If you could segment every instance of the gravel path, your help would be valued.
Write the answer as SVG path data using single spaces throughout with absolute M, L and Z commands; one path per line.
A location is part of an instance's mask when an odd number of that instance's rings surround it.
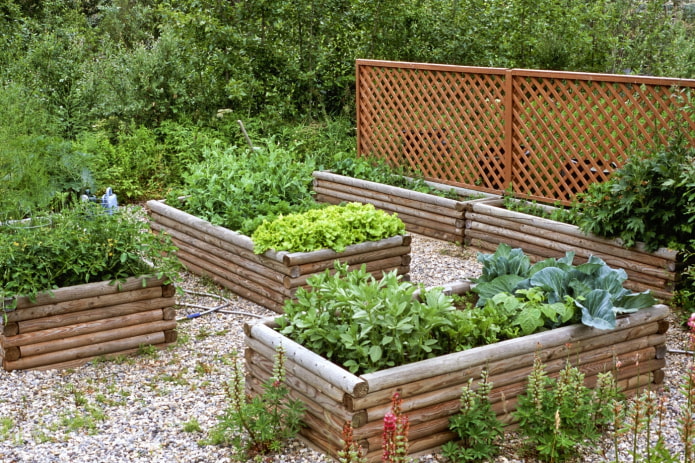
M 233 301 L 225 310 L 244 313 L 229 314 L 213 313 L 179 323 L 179 340 L 175 346 L 159 351 L 145 351 L 137 356 L 91 363 L 76 369 L 66 370 L 0 372 L 0 463 L 32 462 L 113 463 L 138 462 L 233 462 L 232 449 L 198 444 L 217 423 L 217 417 L 226 406 L 225 386 L 230 376 L 233 352 L 242 349 L 244 323 L 256 316 L 274 316 L 273 312 L 230 294 L 204 280 L 187 275 L 184 287 L 189 291 L 221 295 Z M 410 281 L 433 285 L 476 276 L 479 270 L 474 253 L 451 244 L 414 235 Z M 689 356 L 669 353 L 664 387 L 661 395 L 666 399 L 665 434 L 673 453 L 681 450 L 676 422 L 683 398 L 679 391 L 681 376 L 688 368 Z M 282 455 L 269 457 L 263 461 L 274 462 L 319 463 L 333 460 L 306 447 L 301 441 L 292 440 Z M 608 441 L 597 448 L 584 450 L 580 461 L 613 461 L 613 444 Z M 503 451 L 497 462 L 523 461 L 515 454 L 515 435 L 507 434 Z M 674 326 L 669 333 L 669 349 L 686 349 L 687 335 L 683 329 Z M 219 305 L 218 298 L 189 294 L 179 302 L 209 307 Z M 620 461 L 632 461 L 627 454 L 631 444 L 626 440 L 620 443 Z M 439 455 L 427 455 L 415 460 L 421 462 L 444 461 Z M 179 317 L 202 310 L 194 307 L 180 307 Z

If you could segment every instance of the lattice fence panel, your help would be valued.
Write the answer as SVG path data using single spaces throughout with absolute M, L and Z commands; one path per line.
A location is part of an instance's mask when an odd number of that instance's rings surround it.
M 460 186 L 475 186 L 482 190 L 498 190 L 504 186 L 504 112 L 503 75 L 441 70 L 358 66 L 358 117 L 359 151 L 362 155 L 370 155 L 387 159 L 392 165 L 401 165 L 422 173 L 426 178 Z
M 519 75 L 513 81 L 513 141 L 514 167 L 511 178 L 515 192 L 521 196 L 569 203 L 577 193 L 585 190 L 590 183 L 606 181 L 612 172 L 626 161 L 627 156 L 652 149 L 657 144 L 666 144 L 677 126 L 690 125 L 690 139 L 695 135 L 695 121 L 681 110 L 686 102 L 678 97 L 683 96 L 670 86 L 580 79 L 562 79 Z
M 695 147 L 695 114 L 682 109 L 695 104 L 688 96 L 695 90 L 695 80 L 541 71 L 513 70 L 362 60 L 357 61 L 357 97 L 358 153 L 386 159 L 390 164 L 404 166 L 421 173 L 428 179 L 488 192 L 501 193 L 511 186 L 517 196 L 567 204 L 591 183 L 604 181 L 632 154 L 650 151 L 657 143 L 666 144 L 677 128 L 683 130 L 690 143 Z

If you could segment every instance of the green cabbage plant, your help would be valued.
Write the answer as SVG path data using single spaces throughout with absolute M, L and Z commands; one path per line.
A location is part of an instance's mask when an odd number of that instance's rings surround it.
M 487 301 L 500 293 L 516 294 L 520 291 L 535 288 L 541 289 L 545 295 L 545 301 L 549 304 L 561 303 L 570 300 L 581 313 L 581 322 L 585 325 L 603 330 L 615 328 L 617 314 L 629 313 L 654 305 L 656 300 L 649 291 L 634 293 L 622 286 L 628 275 L 623 269 L 612 269 L 602 259 L 591 255 L 586 263 L 573 266 L 574 252 L 567 252 L 563 258 L 550 258 L 531 265 L 530 261 L 520 249 L 513 249 L 505 244 L 501 244 L 494 254 L 479 254 L 478 259 L 483 265 L 482 276 L 477 279 L 473 291 L 479 295 L 478 306 L 484 306 Z

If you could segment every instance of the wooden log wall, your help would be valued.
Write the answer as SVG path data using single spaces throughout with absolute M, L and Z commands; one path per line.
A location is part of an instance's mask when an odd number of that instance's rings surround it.
M 467 204 L 466 221 L 465 244 L 480 249 L 485 252 L 494 252 L 501 242 L 523 250 L 533 262 L 552 257 L 563 257 L 567 251 L 575 251 L 576 262 L 585 262 L 590 255 L 598 256 L 613 268 L 621 268 L 626 271 L 628 278 L 624 285 L 628 289 L 639 292 L 649 290 L 656 296 L 664 300 L 670 300 L 680 277 L 682 266 L 681 256 L 676 251 L 663 248 L 653 252 L 647 252 L 642 244 L 628 249 L 622 246 L 622 242 L 584 233 L 576 226 L 505 209 L 501 199 L 496 199 Z
M 470 201 L 480 201 L 472 198 L 491 199 L 491 194 L 428 182 L 432 187 L 444 190 L 456 190 L 461 199 L 456 200 L 439 196 L 335 174 L 324 171 L 315 171 L 313 185 L 316 201 L 337 204 L 343 202 L 356 202 L 372 204 L 377 208 L 397 215 L 405 224 L 408 231 L 433 238 L 456 243 L 463 243 L 465 226 L 465 204 Z
M 409 438 L 411 455 L 431 452 L 456 436 L 448 430 L 449 417 L 459 411 L 461 389 L 471 377 L 476 382 L 484 368 L 488 370 L 493 387 L 490 398 L 497 416 L 512 430 L 517 424 L 512 412 L 516 409 L 517 395 L 525 393 L 527 379 L 536 356 L 540 356 L 550 377 L 556 376 L 568 361 L 585 373 L 587 387 L 594 387 L 598 373 L 613 372 L 622 391 L 629 395 L 663 382 L 664 376 L 668 306 L 657 305 L 619 319 L 615 330 L 603 331 L 580 325 L 570 326 L 359 376 L 353 375 L 278 333 L 272 320 L 247 324 L 245 328 L 247 388 L 252 394 L 262 393 L 261 384 L 270 376 L 277 346 L 282 345 L 286 353 L 286 377 L 293 398 L 302 400 L 306 404 L 305 426 L 299 434 L 312 446 L 334 457 L 342 447 L 341 433 L 343 424 L 349 420 L 353 425 L 355 439 L 366 452 L 369 462 L 381 461 L 381 439 L 384 415 L 389 411 L 393 392 L 398 391 L 403 399 L 402 410 L 409 418 L 410 425 Z
M 131 278 L 121 283 L 100 282 L 61 288 L 40 295 L 33 301 L 26 297 L 17 298 L 17 308 L 7 314 L 0 328 L 0 341 L 2 362 L 4 370 L 72 368 L 83 364 L 96 357 L 121 355 L 134 352 L 144 345 L 163 347 L 176 341 L 175 288 L 160 279 Z
M 306 281 L 310 276 L 333 268 L 335 259 L 348 264 L 352 270 L 366 264 L 367 270 L 378 278 L 385 272 L 395 270 L 406 279 L 410 269 L 411 236 L 401 235 L 374 242 L 367 242 L 349 246 L 341 253 L 326 249 L 312 252 L 301 252 L 293 253 L 268 251 L 260 256 L 253 252 L 253 243 L 250 237 L 210 223 L 159 201 L 148 201 L 151 229 L 170 234 L 178 248 L 177 256 L 188 269 L 195 274 L 208 277 L 240 296 L 269 309 L 282 313 L 285 300 L 292 299 L 298 288 L 306 286 Z

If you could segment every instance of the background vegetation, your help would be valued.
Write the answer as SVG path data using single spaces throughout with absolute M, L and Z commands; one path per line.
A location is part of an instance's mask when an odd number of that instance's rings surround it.
M 330 164 L 354 152 L 354 62 L 355 58 L 420 61 L 470 65 L 518 67 L 695 77 L 695 6 L 680 1 L 592 0 L 423 0 L 416 2 L 345 0 L 47 0 L 0 0 L 0 168 L 0 210 L 4 216 L 21 216 L 38 207 L 56 206 L 69 194 L 89 185 L 96 192 L 110 185 L 124 202 L 164 196 L 167 190 L 179 184 L 188 164 L 203 160 L 206 152 L 248 148 L 235 121 L 243 119 L 255 143 L 273 142 Z

